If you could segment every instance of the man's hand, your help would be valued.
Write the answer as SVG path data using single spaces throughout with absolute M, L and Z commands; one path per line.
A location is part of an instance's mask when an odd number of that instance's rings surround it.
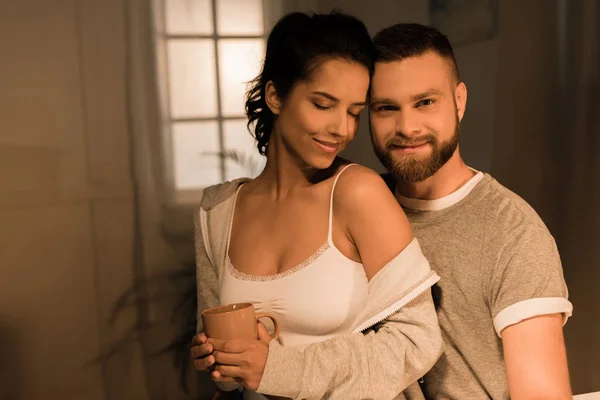
M 215 362 L 218 363 L 211 375 L 211 379 L 221 382 L 225 379 L 234 379 L 248 389 L 255 391 L 258 389 L 265 369 L 269 348 L 269 344 L 272 339 L 264 325 L 259 322 L 258 325 L 259 340 L 244 340 L 216 341 L 212 339 L 208 339 L 207 343 L 202 347 L 203 351 L 212 350 L 211 365 Z M 198 365 L 204 366 L 204 363 Z

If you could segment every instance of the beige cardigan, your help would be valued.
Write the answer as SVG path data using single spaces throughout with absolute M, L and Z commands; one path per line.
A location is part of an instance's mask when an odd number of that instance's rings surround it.
M 369 298 L 351 332 L 323 342 L 310 345 L 302 350 L 284 347 L 275 340 L 271 341 L 266 367 L 258 391 L 260 393 L 297 399 L 390 399 L 423 398 L 415 383 L 403 396 L 404 390 L 424 375 L 434 364 L 442 353 L 442 340 L 430 288 L 439 278 L 422 254 L 418 243 L 416 239 L 369 281 Z M 198 313 L 204 309 L 218 305 L 221 279 L 226 257 L 225 253 L 235 190 L 248 179 L 240 179 L 207 188 L 204 192 L 201 206 L 195 215 L 195 240 L 198 292 Z M 202 332 L 201 319 L 198 314 L 198 332 Z

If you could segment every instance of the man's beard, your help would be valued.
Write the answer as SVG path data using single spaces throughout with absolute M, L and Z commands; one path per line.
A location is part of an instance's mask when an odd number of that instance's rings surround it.
M 409 138 L 401 134 L 397 134 L 386 143 L 384 149 L 380 148 L 373 142 L 375 152 L 381 162 L 397 181 L 403 181 L 409 183 L 413 183 L 420 182 L 428 178 L 438 171 L 453 155 L 459 143 L 460 133 L 460 124 L 457 115 L 455 131 L 453 135 L 447 142 L 440 143 L 434 134 L 421 135 L 416 138 Z M 392 150 L 397 147 L 404 146 L 410 146 L 427 142 L 431 147 L 431 155 L 423 157 L 416 154 L 411 154 L 400 157 L 395 156 Z

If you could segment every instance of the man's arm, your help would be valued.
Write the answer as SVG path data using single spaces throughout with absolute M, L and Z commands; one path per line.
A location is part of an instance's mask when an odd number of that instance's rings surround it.
M 572 399 L 566 353 L 563 335 L 564 316 L 560 314 L 551 314 L 531 318 L 505 328 L 502 332 L 503 345 L 510 395 L 513 400 L 530 399 Z
M 560 258 L 554 239 L 544 225 L 525 219 L 518 225 L 512 227 L 491 277 L 489 302 L 496 331 L 502 340 L 510 394 L 512 399 L 571 399 L 567 360 L 562 328 L 572 312 L 572 305 L 568 300 L 568 292 L 563 276 Z

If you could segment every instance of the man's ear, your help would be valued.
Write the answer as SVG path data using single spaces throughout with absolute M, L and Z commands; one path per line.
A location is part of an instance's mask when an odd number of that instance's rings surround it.
M 466 110 L 467 96 L 467 90 L 466 86 L 464 82 L 459 82 L 456 87 L 454 95 L 455 97 L 455 101 L 457 108 L 457 110 L 459 121 L 461 121 L 463 117 Z

